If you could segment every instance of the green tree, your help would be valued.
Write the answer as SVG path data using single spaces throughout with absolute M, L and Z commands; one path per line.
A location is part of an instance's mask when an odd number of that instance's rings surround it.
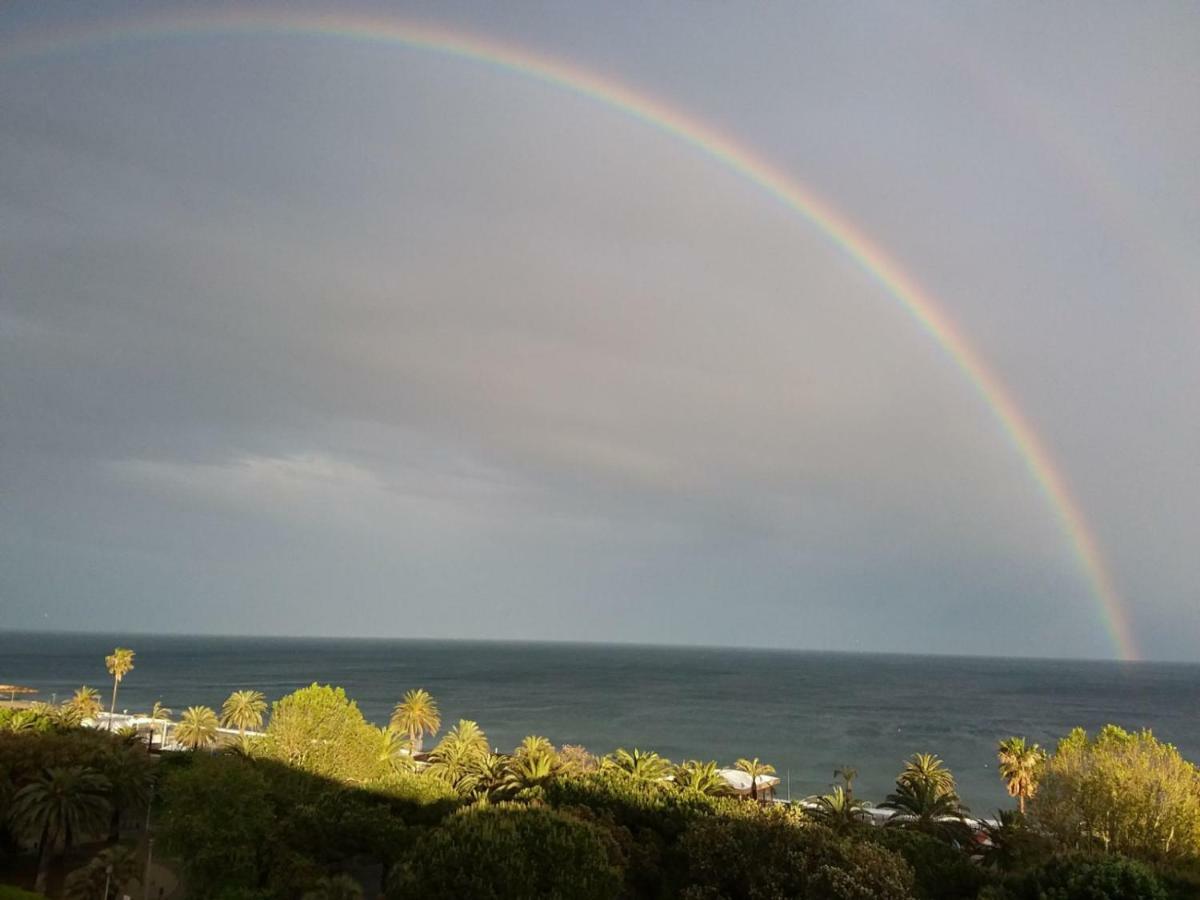
M 750 797 L 754 800 L 758 800 L 758 782 L 760 778 L 775 774 L 775 769 L 773 765 L 763 763 L 757 758 L 750 759 L 742 758 L 735 763 L 736 769 L 745 773 L 750 777 Z
M 623 748 L 619 748 L 603 760 L 603 766 L 621 771 L 637 779 L 656 782 L 664 780 L 671 774 L 672 766 L 671 762 L 654 751 L 642 751 L 636 748 L 632 752 Z
M 1026 810 L 1026 802 L 1036 794 L 1038 773 L 1047 756 L 1038 744 L 1029 744 L 1024 737 L 1010 737 L 1000 742 L 998 746 L 999 775 L 1004 780 L 1009 795 L 1017 798 L 1019 811 L 1024 814 Z
M 261 728 L 267 707 L 265 697 L 261 692 L 253 690 L 239 690 L 232 693 L 223 704 L 221 720 L 224 726 L 238 729 L 240 737 L 244 739 L 246 730 Z
M 258 890 L 265 878 L 272 860 L 281 852 L 276 840 L 284 823 L 276 821 L 267 781 L 252 762 L 226 755 L 198 755 L 189 760 L 190 765 L 170 767 L 164 775 L 161 793 L 164 808 L 158 819 L 165 851 L 180 859 L 189 897 L 206 898 Z
M 204 706 L 193 706 L 185 710 L 173 732 L 174 741 L 189 750 L 211 749 L 217 743 L 219 723 L 216 713 L 211 708 Z
M 522 900 L 533 897 L 549 900 L 615 900 L 621 893 L 621 871 L 613 861 L 620 853 L 606 831 L 560 812 L 542 808 L 501 807 L 470 808 L 447 819 L 442 826 L 425 832 L 396 867 L 386 895 L 390 898 L 422 897 L 426 900 Z
M 1195 766 L 1182 758 L 1175 746 L 1158 741 L 1149 731 L 1131 733 L 1109 724 L 1092 739 L 1083 729 L 1076 729 L 1063 739 L 1043 766 L 1037 792 L 1030 804 L 1030 818 L 1065 848 L 1098 849 L 1149 861 L 1165 861 L 1200 856 L 1200 777 Z
M 36 840 L 40 846 L 35 891 L 45 893 L 50 863 L 53 857 L 71 846 L 72 842 L 101 828 L 110 811 L 107 795 L 110 786 L 107 780 L 96 772 L 81 766 L 47 768 L 17 792 L 13 798 L 10 815 L 16 830 L 26 838 Z
M 709 796 L 721 796 L 728 793 L 728 785 L 720 774 L 717 764 L 711 761 L 703 762 L 696 760 L 688 760 L 679 764 L 674 771 L 674 783 L 681 790 L 692 791 Z
M 388 768 L 383 761 L 383 737 L 380 730 L 365 720 L 356 703 L 348 698 L 342 688 L 314 684 L 288 695 L 275 703 L 265 737 L 256 744 L 256 752 L 312 774 L 352 784 L 365 784 L 383 775 Z
M 128 673 L 134 669 L 134 650 L 118 647 L 115 651 L 104 659 L 108 673 L 113 677 L 113 688 L 109 724 L 109 729 L 111 732 L 113 722 L 112 717 L 115 713 L 115 709 L 119 684 Z
M 430 693 L 423 689 L 413 689 L 406 692 L 402 700 L 395 706 L 389 723 L 393 728 L 408 735 L 410 743 L 416 753 L 422 750 L 423 739 L 426 734 L 433 736 L 441 727 L 440 713 L 436 702 Z

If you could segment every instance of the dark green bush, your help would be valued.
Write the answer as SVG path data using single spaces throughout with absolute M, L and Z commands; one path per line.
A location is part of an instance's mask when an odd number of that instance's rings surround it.
M 905 900 L 914 896 L 912 872 L 900 857 L 874 844 L 839 838 L 822 825 L 799 825 L 787 816 L 764 813 L 757 815 L 715 816 L 695 819 L 681 840 L 681 850 L 687 864 L 679 891 L 685 897 L 744 898 L 812 898 L 816 900 Z
M 187 765 L 173 765 L 163 778 L 162 793 L 163 808 L 158 819 L 166 851 L 181 860 L 190 896 L 201 898 L 218 896 L 222 892 L 259 889 L 276 851 L 277 823 L 269 799 L 267 781 L 251 762 L 235 757 L 194 755 Z
M 862 832 L 865 840 L 884 847 L 901 856 L 914 871 L 916 880 L 916 895 L 924 900 L 957 900 L 961 898 L 974 898 L 989 877 L 961 850 L 920 832 L 890 828 L 871 828 Z
M 1009 890 L 1016 900 L 1169 900 L 1170 895 L 1154 871 L 1143 863 L 1117 856 L 1095 858 L 1081 857 L 1059 857 L 1021 878 Z
M 610 900 L 620 895 L 622 881 L 618 850 L 611 837 L 600 828 L 563 813 L 547 809 L 510 806 L 468 808 L 446 819 L 440 826 L 423 834 L 396 867 L 387 890 L 389 898 L 421 897 L 425 900 L 515 900 L 535 897 L 550 900 Z

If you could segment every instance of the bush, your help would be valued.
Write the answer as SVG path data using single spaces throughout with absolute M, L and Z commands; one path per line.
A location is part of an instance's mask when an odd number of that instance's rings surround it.
M 251 891 L 259 887 L 274 855 L 274 838 L 277 825 L 269 799 L 267 781 L 251 762 L 232 756 L 191 755 L 188 765 L 172 765 L 164 775 L 162 790 L 163 810 L 159 820 L 166 851 L 181 859 L 190 897 L 213 897 L 230 890 Z
M 478 900 L 514 900 L 535 897 L 551 900 L 609 900 L 621 894 L 621 873 L 616 845 L 603 830 L 560 812 L 539 808 L 501 806 L 469 808 L 447 819 L 441 826 L 422 835 L 393 873 L 387 896 L 391 898 L 421 897 L 425 900 L 460 900 L 466 896 Z
M 874 828 L 865 832 L 866 840 L 884 847 L 901 856 L 915 872 L 916 895 L 924 900 L 956 900 L 963 897 L 974 897 L 988 878 L 963 851 L 920 832 L 885 828 Z
M 1115 856 L 1096 858 L 1060 858 L 1053 860 L 1018 881 L 1009 892 L 1016 900 L 1168 900 L 1169 895 L 1162 883 L 1150 868 L 1137 861 Z
M 681 849 L 687 864 L 679 892 L 688 898 L 730 898 L 789 897 L 819 900 L 905 900 L 913 897 L 913 875 L 901 857 L 873 844 L 838 837 L 821 825 L 799 825 L 787 816 L 765 814 L 758 815 L 718 816 L 696 819 L 681 840 Z

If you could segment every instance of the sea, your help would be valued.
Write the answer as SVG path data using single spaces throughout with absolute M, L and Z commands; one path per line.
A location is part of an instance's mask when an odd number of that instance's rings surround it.
M 117 635 L 0 632 L 0 681 L 37 688 L 37 699 L 62 700 L 84 683 L 99 689 L 107 704 L 111 685 L 103 659 L 118 644 L 136 650 L 135 668 L 121 684 L 117 709 L 145 711 L 158 699 L 177 712 L 191 705 L 219 706 L 233 689 L 257 689 L 273 700 L 312 682 L 342 686 L 368 719 L 382 725 L 406 689 L 429 689 L 440 705 L 444 728 L 463 717 L 479 722 L 496 748 L 507 750 L 531 733 L 605 753 L 619 747 L 653 750 L 676 761 L 693 757 L 730 764 L 740 757 L 757 757 L 776 766 L 780 796 L 798 798 L 827 790 L 838 767 L 857 768 L 856 793 L 868 799 L 883 801 L 908 755 L 935 752 L 953 769 L 964 802 L 980 817 L 1012 804 L 996 772 L 996 741 L 1018 734 L 1049 747 L 1076 725 L 1092 730 L 1111 722 L 1129 729 L 1150 729 L 1194 761 L 1200 761 L 1200 665 L 1188 664 L 863 654 L 664 646 L 372 639 Z

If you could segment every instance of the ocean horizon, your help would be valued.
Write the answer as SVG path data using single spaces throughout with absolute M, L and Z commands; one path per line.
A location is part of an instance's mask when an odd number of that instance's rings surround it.
M 189 705 L 219 706 L 232 690 L 260 689 L 271 701 L 315 681 L 343 687 L 369 720 L 382 725 L 405 690 L 424 686 L 439 700 L 445 729 L 462 717 L 478 721 L 494 746 L 507 751 L 528 734 L 542 734 L 557 744 L 581 744 L 600 754 L 622 747 L 654 750 L 672 759 L 699 758 L 730 764 L 740 756 L 757 756 L 777 766 L 781 796 L 801 797 L 828 789 L 835 768 L 849 764 L 859 769 L 857 792 L 878 803 L 888 792 L 905 758 L 919 751 L 941 755 L 958 778 L 961 796 L 977 815 L 1013 805 L 996 773 L 995 744 L 1003 736 L 1024 735 L 1049 747 L 1075 725 L 1093 730 L 1110 722 L 1131 729 L 1149 728 L 1192 760 L 1200 758 L 1200 722 L 1191 712 L 1200 687 L 1200 665 L 1190 663 L 986 657 L 612 643 L 372 638 L 46 632 L 0 631 L 0 681 L 37 688 L 37 699 L 62 699 L 84 683 L 108 695 L 104 656 L 119 644 L 136 650 L 136 667 L 121 684 L 117 709 L 143 710 L 160 700 L 178 713 Z

